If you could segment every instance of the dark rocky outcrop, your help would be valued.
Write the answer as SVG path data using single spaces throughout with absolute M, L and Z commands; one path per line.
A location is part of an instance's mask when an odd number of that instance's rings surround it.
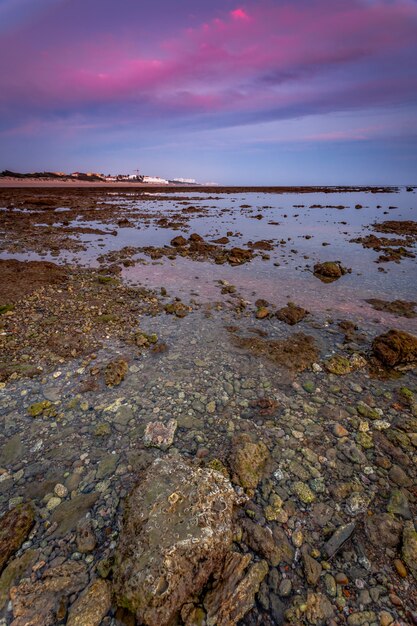
M 385 365 L 389 367 L 394 367 L 403 368 L 414 367 L 417 363 L 417 337 L 406 332 L 393 329 L 386 333 L 376 337 L 372 344 L 372 349 L 375 356 Z

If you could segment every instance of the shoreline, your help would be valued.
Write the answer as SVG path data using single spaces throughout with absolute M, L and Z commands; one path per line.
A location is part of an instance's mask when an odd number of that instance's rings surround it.
M 382 186 L 374 185 L 287 185 L 204 185 L 180 184 L 158 185 L 136 182 L 95 182 L 65 180 L 65 181 L 31 179 L 9 178 L 0 179 L 0 189 L 32 189 L 54 189 L 58 188 L 64 190 L 84 188 L 95 189 L 133 189 L 171 192 L 176 191 L 198 191 L 204 193 L 216 193 L 239 192 L 246 193 L 250 192 L 271 193 L 291 193 L 350 192 L 395 193 L 402 185 L 386 185 Z

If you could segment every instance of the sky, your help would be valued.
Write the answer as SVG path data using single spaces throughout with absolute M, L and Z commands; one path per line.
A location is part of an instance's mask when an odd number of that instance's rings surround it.
M 166 177 L 190 177 L 202 182 L 260 185 L 417 184 L 417 0 L 248 0 L 242 3 L 235 0 L 151 0 L 0 0 L 0 170 L 31 171 L 91 171 L 109 173 L 141 173 Z

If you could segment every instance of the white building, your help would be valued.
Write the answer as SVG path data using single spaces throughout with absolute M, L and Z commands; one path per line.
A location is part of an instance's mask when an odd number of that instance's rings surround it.
M 145 183 L 161 185 L 169 184 L 169 181 L 165 179 L 159 177 L 153 176 L 143 176 L 143 182 Z
M 187 178 L 175 178 L 174 177 L 173 182 L 177 183 L 192 184 L 196 184 L 196 180 L 195 179 Z

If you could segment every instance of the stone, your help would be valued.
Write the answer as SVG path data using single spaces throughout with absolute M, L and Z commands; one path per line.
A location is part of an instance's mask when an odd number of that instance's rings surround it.
M 359 355 L 356 354 L 349 357 L 345 357 L 340 355 L 336 355 L 324 362 L 324 367 L 328 372 L 336 375 L 341 376 L 348 374 L 356 370 L 366 366 L 367 363 L 365 359 Z
M 298 323 L 304 319 L 308 314 L 309 316 L 309 311 L 291 302 L 288 302 L 287 306 L 280 309 L 276 312 L 276 316 L 279 320 L 284 322 L 290 325 L 294 325 Z
M 264 473 L 265 467 L 270 457 L 269 452 L 266 446 L 263 442 L 253 442 L 248 435 L 241 435 L 234 439 L 230 460 L 230 464 L 232 471 L 234 480 L 244 488 L 248 490 L 255 490 Z
M 172 239 L 170 243 L 171 243 L 172 246 L 177 247 L 181 247 L 187 244 L 187 241 L 183 236 L 179 235 Z
M 183 605 L 201 592 L 209 577 L 220 569 L 231 546 L 234 534 L 233 512 L 238 500 L 229 480 L 215 470 L 198 467 L 176 456 L 155 459 L 131 494 L 126 505 L 122 530 L 115 557 L 113 576 L 116 603 L 136 614 L 138 621 L 148 626 L 168 626 L 176 617 Z
M 259 319 L 263 319 L 269 316 L 270 312 L 268 308 L 266 307 L 261 307 L 257 309 L 256 314 L 256 318 Z
M 401 540 L 402 524 L 389 513 L 383 513 L 381 514 L 376 514 L 365 518 L 365 531 L 368 538 L 374 546 L 378 547 L 379 546 L 385 548 L 389 547 L 394 548 L 398 546 Z
M 54 537 L 61 537 L 76 529 L 77 524 L 81 518 L 85 516 L 86 514 L 96 501 L 98 497 L 97 493 L 93 492 L 88 494 L 80 494 L 69 500 L 62 502 L 54 511 L 50 519 L 52 525 L 57 524 L 57 526 L 53 534 Z
M 97 579 L 91 583 L 83 593 L 79 596 L 71 607 L 66 625 L 68 626 L 99 626 L 111 607 L 111 595 L 110 584 L 106 581 L 102 579 Z
M 305 576 L 309 585 L 316 586 L 320 578 L 321 573 L 322 569 L 320 563 L 310 556 L 308 547 L 305 544 L 301 550 L 303 562 Z
M 72 594 L 80 592 L 86 585 L 88 581 L 88 575 L 86 566 L 83 562 L 68 561 L 63 564 L 46 570 L 38 580 L 25 579 L 17 586 L 12 588 L 10 592 L 13 608 L 13 617 L 12 626 L 54 626 L 64 618 L 69 598 Z
M 388 473 L 390 480 L 396 484 L 401 487 L 405 487 L 410 485 L 410 480 L 406 473 L 400 466 L 396 465 L 392 465 Z
M 292 487 L 293 491 L 300 501 L 306 504 L 310 504 L 315 500 L 315 496 L 307 484 L 300 481 L 296 481 L 298 482 L 293 483 Z
M 348 272 L 348 270 L 342 266 L 339 261 L 333 262 L 329 261 L 329 262 L 318 263 L 314 265 L 314 275 L 318 278 L 324 282 L 331 282 L 339 278 Z
M 333 433 L 335 436 L 340 438 L 345 437 L 349 435 L 349 431 L 340 424 L 336 423 L 333 427 Z
M 355 612 L 348 616 L 347 621 L 348 626 L 361 626 L 366 624 L 371 623 L 376 621 L 376 616 L 375 612 L 371 611 L 364 611 L 360 612 Z
M 315 626 L 324 626 L 334 615 L 334 608 L 326 596 L 320 593 L 313 593 L 310 589 L 307 593 L 307 598 L 296 597 L 292 606 L 286 611 L 285 616 L 288 622 L 297 626 L 305 623 Z
M 76 538 L 77 548 L 78 552 L 83 553 L 87 553 L 93 551 L 95 547 L 97 542 L 96 537 L 92 523 L 90 519 L 83 518 L 77 525 L 76 532 Z
M 144 442 L 146 446 L 159 448 L 166 451 L 173 443 L 175 434 L 177 427 L 177 420 L 171 418 L 166 425 L 159 421 L 149 422 L 145 429 L 144 438 Z
M 400 577 L 405 578 L 407 577 L 407 570 L 403 562 L 399 559 L 395 559 L 393 563 L 396 570 Z
M 97 470 L 96 476 L 99 481 L 111 475 L 115 472 L 119 458 L 119 455 L 110 453 L 104 456 L 100 461 Z
M 393 616 L 387 611 L 381 611 L 379 615 L 380 625 L 381 626 L 391 626 L 392 623 L 393 625 L 394 620 Z
M 9 511 L 0 518 L 0 573 L 9 559 L 20 547 L 26 539 L 30 532 L 35 522 L 35 516 L 33 508 L 30 504 L 21 504 Z
M 115 360 L 108 363 L 105 368 L 104 373 L 104 379 L 105 383 L 108 387 L 112 387 L 117 386 L 123 381 L 128 371 L 128 364 L 125 359 L 120 358 Z
M 10 589 L 35 562 L 38 556 L 38 551 L 29 549 L 24 552 L 21 556 L 10 561 L 3 571 L 0 578 L 0 611 L 2 610 L 8 601 Z
M 207 626 L 233 626 L 239 622 L 253 606 L 255 601 L 255 596 L 268 571 L 268 564 L 264 561 L 260 561 L 251 565 L 252 556 L 248 554 L 243 555 L 233 552 L 226 557 L 223 569 L 219 577 L 215 582 L 212 589 L 206 596 L 204 600 L 204 606 L 207 612 Z
M 65 498 L 68 494 L 68 488 L 64 485 L 60 483 L 57 483 L 54 488 L 54 493 L 60 498 Z
M 294 549 L 291 545 L 283 529 L 276 524 L 272 530 L 268 527 L 264 527 L 255 523 L 248 519 L 244 519 L 241 523 L 243 534 L 243 540 L 247 545 L 270 563 L 274 568 L 282 562 L 289 564 L 292 563 L 294 556 Z
M 385 365 L 389 367 L 407 368 L 415 366 L 417 362 L 417 337 L 406 332 L 393 329 L 386 333 L 376 337 L 372 344 L 372 349 L 375 356 Z
M 328 558 L 331 558 L 351 536 L 356 526 L 354 522 L 345 525 L 339 526 L 330 539 L 324 544 L 323 549 Z
M 290 579 L 287 578 L 282 580 L 279 586 L 278 590 L 278 594 L 282 597 L 288 597 L 291 595 L 292 591 L 292 583 Z
M 24 453 L 25 449 L 21 439 L 21 434 L 19 433 L 8 439 L 1 449 L 0 456 L 0 467 L 9 465 L 15 462 L 21 458 Z
M 412 521 L 406 521 L 404 526 L 403 535 L 402 559 L 405 563 L 415 579 L 417 580 L 417 534 L 416 530 Z

